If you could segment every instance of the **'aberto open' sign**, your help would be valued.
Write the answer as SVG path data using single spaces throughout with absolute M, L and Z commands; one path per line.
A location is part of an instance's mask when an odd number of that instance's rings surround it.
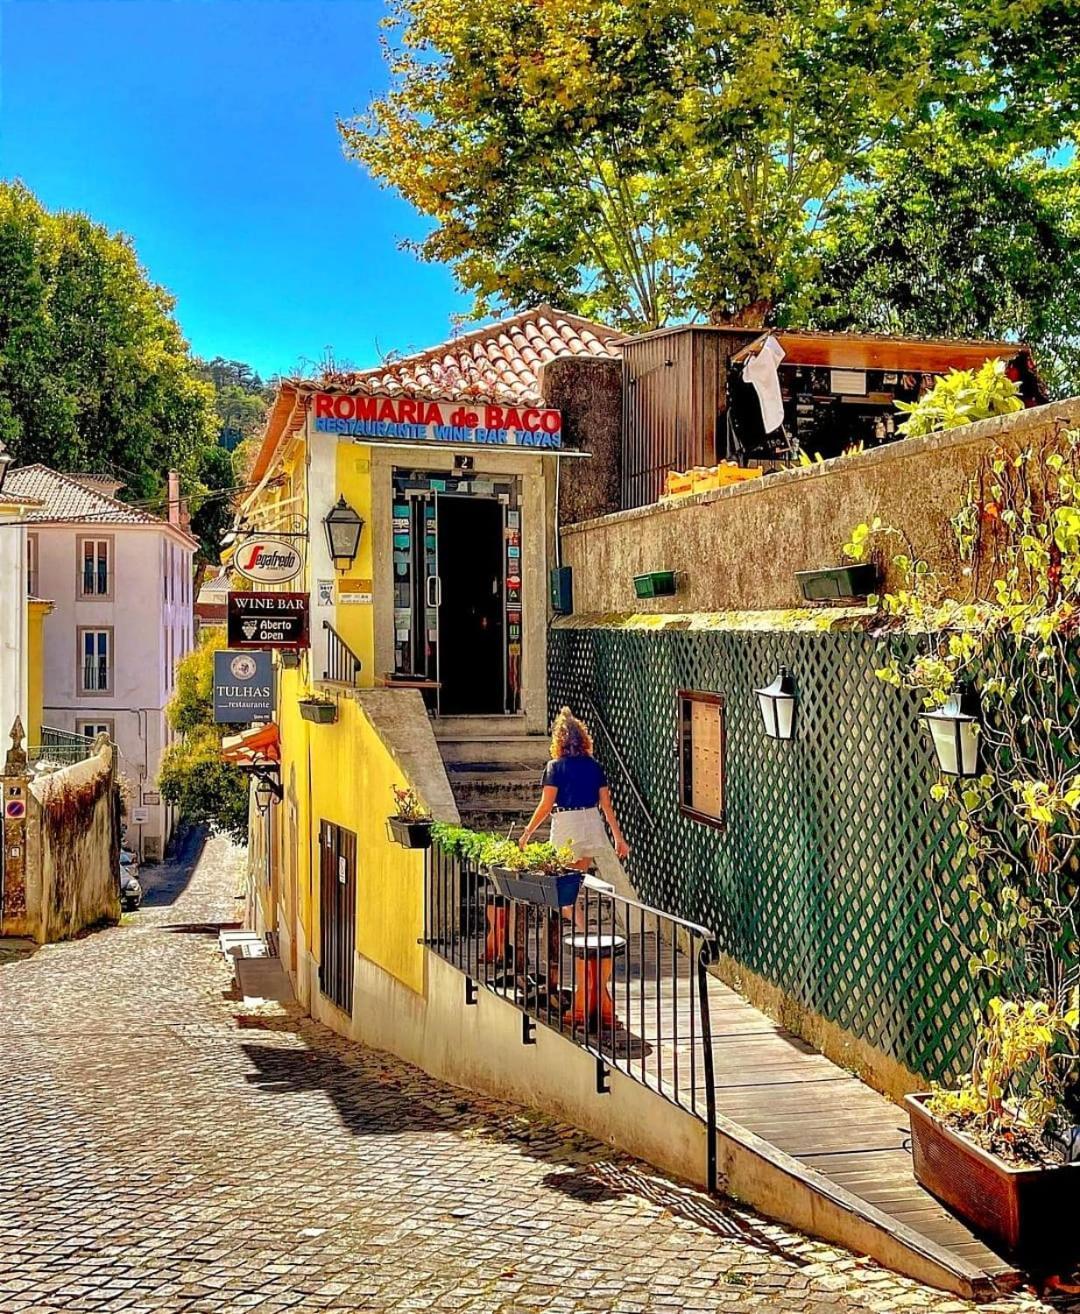
M 308 617 L 309 594 L 288 592 L 230 592 L 228 596 L 227 639 L 229 648 L 300 648 L 309 646 Z

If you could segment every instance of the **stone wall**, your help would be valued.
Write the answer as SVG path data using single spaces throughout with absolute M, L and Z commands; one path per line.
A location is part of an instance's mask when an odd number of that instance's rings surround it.
M 572 567 L 576 613 L 619 613 L 628 611 L 711 612 L 735 609 L 787 609 L 801 604 L 794 571 L 842 564 L 841 548 L 854 525 L 875 516 L 910 533 L 914 546 L 951 589 L 963 587 L 962 567 L 955 552 L 949 523 L 984 455 L 1000 444 L 1021 446 L 1055 423 L 1080 424 L 1080 399 L 1073 399 L 920 439 L 911 439 L 849 457 L 775 474 L 730 488 L 565 526 L 562 532 L 562 561 Z M 633 576 L 662 568 L 679 572 L 677 595 L 642 603 L 634 599 Z M 564 475 L 563 503 L 567 505 L 566 485 L 579 477 L 576 466 Z
M 119 919 L 119 817 L 116 792 L 116 750 L 105 741 L 87 760 L 31 780 L 27 849 L 26 896 L 29 934 L 42 943 L 68 938 L 89 926 Z
M 562 411 L 565 443 L 569 449 L 590 452 L 590 457 L 562 461 L 559 495 L 559 522 L 564 525 L 617 511 L 620 505 L 623 387 L 622 360 L 561 356 L 541 366 L 540 385 L 546 404 Z

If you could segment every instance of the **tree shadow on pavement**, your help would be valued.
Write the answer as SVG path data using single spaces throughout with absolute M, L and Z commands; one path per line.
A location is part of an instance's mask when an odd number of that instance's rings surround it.
M 393 1136 L 414 1132 L 455 1133 L 468 1140 L 478 1139 L 511 1147 L 552 1169 L 539 1180 L 544 1189 L 560 1192 L 581 1207 L 633 1196 L 722 1237 L 747 1245 L 798 1266 L 807 1262 L 803 1256 L 780 1245 L 762 1220 L 689 1186 L 682 1186 L 583 1133 L 533 1111 L 446 1086 L 398 1060 L 340 1038 L 297 1014 L 284 1016 L 236 1018 L 240 1026 L 268 1032 L 266 1044 L 245 1043 L 240 1046 L 253 1068 L 246 1080 L 267 1094 L 279 1096 L 317 1092 L 326 1097 L 343 1127 L 353 1136 Z M 297 1115 L 303 1117 L 309 1106 L 298 1106 Z
M 193 827 L 178 837 L 172 848 L 168 861 L 153 867 L 143 865 L 138 873 L 143 889 L 141 907 L 145 909 L 165 907 L 174 904 L 186 890 L 192 878 L 208 836 L 206 829 L 202 827 Z

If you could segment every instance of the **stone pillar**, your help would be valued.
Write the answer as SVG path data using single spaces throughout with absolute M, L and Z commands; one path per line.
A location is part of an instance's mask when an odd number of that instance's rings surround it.
M 3 772 L 0 776 L 3 815 L 2 828 L 3 853 L 0 862 L 0 935 L 24 935 L 28 929 L 27 884 L 27 856 L 28 816 L 30 805 L 29 775 L 26 754 L 22 747 L 24 732 L 21 718 L 16 717 L 10 733 L 12 747 L 7 752 Z

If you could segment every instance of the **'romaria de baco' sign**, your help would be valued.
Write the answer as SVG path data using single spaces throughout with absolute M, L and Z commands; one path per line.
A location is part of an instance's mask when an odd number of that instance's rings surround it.
M 229 649 L 262 648 L 301 648 L 309 646 L 308 610 L 309 600 L 307 593 L 279 592 L 230 592 L 228 596 L 227 639 Z
M 408 397 L 394 398 L 320 392 L 313 394 L 312 412 L 315 431 L 339 434 L 361 441 L 392 441 L 509 446 L 548 449 L 562 448 L 562 413 L 557 409 L 430 401 Z

